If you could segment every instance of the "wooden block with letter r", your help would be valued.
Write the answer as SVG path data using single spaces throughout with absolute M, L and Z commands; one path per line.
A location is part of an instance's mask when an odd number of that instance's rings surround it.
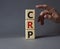
M 35 21 L 33 20 L 25 20 L 25 29 L 30 30 L 34 30 L 35 28 Z

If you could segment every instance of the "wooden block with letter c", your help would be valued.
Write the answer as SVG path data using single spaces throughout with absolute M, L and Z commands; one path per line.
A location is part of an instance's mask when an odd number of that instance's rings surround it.
M 26 9 L 25 12 L 25 19 L 29 20 L 30 19 L 35 19 L 35 9 Z

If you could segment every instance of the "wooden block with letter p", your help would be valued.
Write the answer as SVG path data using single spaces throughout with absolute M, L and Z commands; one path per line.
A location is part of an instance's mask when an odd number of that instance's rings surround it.
M 25 30 L 25 38 L 28 39 L 35 39 L 35 30 Z
M 33 9 L 26 9 L 25 12 L 25 38 L 28 39 L 35 39 L 35 10 Z

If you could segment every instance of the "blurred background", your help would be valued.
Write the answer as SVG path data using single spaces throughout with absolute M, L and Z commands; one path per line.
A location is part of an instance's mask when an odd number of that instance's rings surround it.
M 24 29 L 25 23 L 24 25 L 25 19 L 25 9 L 35 9 L 36 11 L 36 20 L 35 18 L 36 22 L 36 35 L 49 35 L 56 34 L 60 34 L 60 26 L 59 22 L 58 24 L 53 22 L 49 20 L 45 20 L 45 23 L 42 27 L 37 21 L 40 11 L 41 13 L 41 10 L 35 8 L 35 5 L 40 4 L 48 4 L 48 5 L 53 7 L 57 10 L 60 11 L 60 7 L 58 5 L 60 4 L 60 0 L 56 1 L 58 0 L 32 0 L 34 1 L 30 0 L 29 1 L 27 0 L 23 1 L 25 0 L 0 0 L 0 35 L 1 37 L 5 37 L 12 36 L 10 37 L 14 36 L 12 37 L 17 36 L 24 36 L 24 32 L 25 34 Z
M 60 11 L 60 0 L 0 0 L 0 49 L 21 49 L 19 48 L 23 49 L 27 48 L 25 49 L 38 49 L 36 48 L 41 49 L 50 49 L 48 48 L 53 49 L 60 49 L 59 44 L 60 46 L 60 23 L 55 23 L 49 20 L 45 20 L 45 23 L 42 27 L 37 21 L 37 17 L 38 19 L 39 13 L 42 11 L 40 10 L 35 8 L 35 5 L 40 4 L 49 4 L 47 5 L 54 7 L 59 13 Z M 26 42 L 23 38 L 26 38 L 25 37 L 25 9 L 35 9 L 36 11 L 36 17 L 35 21 L 36 29 L 35 28 L 36 33 L 36 37 L 40 39 L 37 40 L 36 38 L 37 41 L 28 41 Z M 45 37 L 49 37 L 47 38 L 45 40 Z M 22 38 L 20 37 L 24 37 Z M 43 40 L 42 38 L 43 36 Z

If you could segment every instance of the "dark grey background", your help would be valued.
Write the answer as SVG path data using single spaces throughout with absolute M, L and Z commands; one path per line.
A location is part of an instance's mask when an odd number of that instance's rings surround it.
M 60 23 L 55 23 L 49 20 L 45 20 L 45 23 L 42 27 L 37 21 L 37 17 L 38 19 L 39 14 L 41 11 L 40 10 L 35 8 L 35 5 L 40 4 L 47 4 L 55 8 L 56 9 L 58 9 L 56 10 L 60 12 L 60 0 L 0 0 L 0 49 L 60 49 Z M 35 18 L 36 24 L 36 39 L 34 40 L 25 40 L 25 36 L 24 38 L 25 35 L 23 34 L 25 33 L 24 30 L 25 25 L 24 27 L 25 23 L 24 25 L 25 19 L 25 9 L 35 9 L 36 11 L 36 20 Z

